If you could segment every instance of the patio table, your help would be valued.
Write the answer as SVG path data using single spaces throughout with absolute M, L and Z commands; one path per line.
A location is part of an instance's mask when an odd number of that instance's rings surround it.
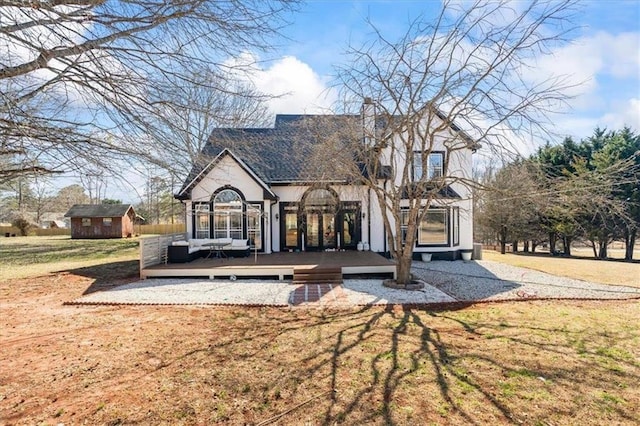
M 220 243 L 213 242 L 209 243 L 206 243 L 201 246 L 209 247 L 209 253 L 206 257 L 206 258 L 210 258 L 214 253 L 216 258 L 221 258 L 226 257 L 223 251 L 223 248 L 229 243 Z

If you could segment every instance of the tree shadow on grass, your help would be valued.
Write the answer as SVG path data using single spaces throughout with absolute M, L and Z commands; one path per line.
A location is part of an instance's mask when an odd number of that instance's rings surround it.
M 436 420 L 468 424 L 481 424 L 488 418 L 497 418 L 510 423 L 525 422 L 529 420 L 522 416 L 522 400 L 527 398 L 528 386 L 534 388 L 539 384 L 542 393 L 547 391 L 545 380 L 561 389 L 579 386 L 594 390 L 600 387 L 601 374 L 608 374 L 601 364 L 610 354 L 589 353 L 594 359 L 587 362 L 590 368 L 584 375 L 576 375 L 576 367 L 559 365 L 543 366 L 531 365 L 527 367 L 506 353 L 495 354 L 490 351 L 462 350 L 471 342 L 489 339 L 504 330 L 501 324 L 481 321 L 482 328 L 490 328 L 488 332 L 477 330 L 477 325 L 460 319 L 451 310 L 417 309 L 390 306 L 384 309 L 373 309 L 368 316 L 362 316 L 365 310 L 359 312 L 360 320 L 336 331 L 330 339 L 334 341 L 306 357 L 302 363 L 310 366 L 300 372 L 302 381 L 310 381 L 329 367 L 331 389 L 336 390 L 325 406 L 323 424 L 328 425 L 344 422 L 364 424 L 381 422 L 388 425 L 403 424 L 412 421 L 404 416 L 403 409 L 421 404 L 422 413 L 431 412 Z M 505 332 L 502 338 L 523 350 L 546 354 L 551 358 L 575 349 L 569 341 L 559 349 L 557 342 L 550 344 L 537 342 L 535 330 L 523 327 L 524 334 L 514 335 Z M 622 365 L 631 383 L 638 379 L 636 363 L 617 358 L 615 362 Z M 625 405 L 612 407 L 620 419 L 637 420 Z M 428 378 L 427 386 L 435 384 L 439 395 L 420 389 L 420 382 Z M 480 415 L 474 410 L 478 402 L 485 407 Z M 543 418 L 553 419 L 553 411 L 540 414 Z M 361 358 L 359 366 L 349 365 L 354 358 Z M 466 395 L 472 395 L 472 403 L 465 402 Z M 388 338 L 380 340 L 382 330 Z M 361 377 L 355 389 L 355 377 Z M 530 380 L 525 386 L 519 379 Z M 543 329 L 552 334 L 554 329 Z M 358 370 L 358 375 L 354 377 L 353 370 Z M 351 379 L 345 383 L 345 374 Z M 429 318 L 433 318 L 437 322 L 432 324 Z M 469 366 L 477 366 L 477 371 Z
M 446 345 L 442 340 L 438 332 L 429 328 L 416 312 L 422 311 L 404 307 L 399 310 L 389 306 L 375 313 L 364 323 L 359 325 L 358 338 L 350 343 L 345 343 L 344 335 L 351 327 L 336 333 L 336 340 L 331 359 L 331 384 L 334 389 L 339 389 L 338 379 L 342 363 L 340 359 L 350 356 L 349 352 L 356 350 L 367 341 L 367 333 L 375 329 L 378 322 L 390 320 L 393 325 L 388 345 L 381 345 L 380 350 L 372 358 L 369 364 L 371 379 L 369 386 L 364 386 L 347 400 L 340 395 L 340 404 L 335 394 L 326 410 L 323 424 L 330 425 L 346 419 L 370 398 L 372 394 L 381 393 L 381 404 L 377 407 L 371 407 L 370 414 L 357 420 L 361 423 L 376 422 L 382 420 L 385 425 L 405 423 L 397 418 L 399 403 L 397 393 L 407 380 L 414 378 L 424 367 L 424 363 L 428 362 L 433 368 L 440 395 L 444 403 L 453 408 L 466 424 L 477 424 L 472 415 L 462 409 L 455 409 L 457 404 L 450 388 L 451 371 L 448 365 L 453 356 L 449 354 Z M 410 331 L 407 329 L 419 327 L 420 343 L 410 351 L 405 352 L 402 341 Z M 509 409 L 494 398 L 490 398 L 493 405 L 507 420 L 512 418 Z M 403 401 L 409 405 L 414 401 Z
M 467 312 L 450 309 L 412 309 L 398 306 L 378 307 L 367 306 L 350 310 L 284 310 L 233 308 L 232 315 L 224 316 L 195 331 L 187 327 L 181 329 L 183 333 L 197 333 L 198 339 L 190 346 L 169 343 L 166 352 L 155 355 L 163 361 L 154 371 L 168 369 L 160 379 L 180 383 L 182 371 L 190 371 L 189 384 L 201 380 L 203 386 L 214 388 L 219 396 L 211 410 L 230 409 L 222 420 L 230 423 L 299 424 L 313 422 L 317 424 L 484 424 L 490 421 L 498 423 L 571 423 L 576 412 L 582 410 L 580 390 L 602 390 L 600 399 L 592 396 L 590 410 L 607 410 L 608 414 L 594 411 L 596 421 L 610 415 L 616 419 L 631 423 L 638 420 L 631 403 L 619 402 L 617 385 L 602 382 L 612 376 L 630 388 L 637 381 L 640 367 L 634 359 L 612 349 L 599 354 L 599 348 L 608 349 L 608 343 L 637 338 L 637 332 L 610 332 L 605 340 L 589 328 L 563 330 L 554 322 L 539 324 L 526 318 L 509 324 L 498 314 L 474 310 Z M 615 361 L 626 374 L 608 373 L 604 361 Z M 561 355 L 571 363 L 537 362 L 538 353 L 547 362 Z M 230 410 L 237 400 L 245 401 L 244 412 Z M 583 351 L 575 339 L 593 339 Z M 556 405 L 551 396 L 570 393 Z M 539 403 L 543 407 L 526 416 L 530 406 Z M 414 417 L 408 416 L 405 410 L 415 409 Z M 138 374 L 135 380 L 152 372 Z
M 103 291 L 134 281 L 139 280 L 139 260 L 131 260 L 129 261 L 123 261 L 107 263 L 92 266 L 73 269 L 64 271 L 72 274 L 94 279 L 92 283 L 81 295 L 87 295 L 99 291 Z

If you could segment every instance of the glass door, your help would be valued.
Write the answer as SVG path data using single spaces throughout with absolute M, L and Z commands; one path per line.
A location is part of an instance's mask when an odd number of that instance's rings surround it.
M 357 226 L 357 219 L 356 212 L 345 212 L 341 215 L 342 217 L 342 226 L 340 246 L 346 248 L 350 248 L 356 246 L 358 241 L 356 226 Z
M 307 250 L 321 250 L 320 233 L 320 220 L 321 216 L 317 213 L 307 213 L 306 218 L 306 242 L 305 242 Z
M 336 234 L 335 219 L 335 215 L 331 213 L 323 213 L 322 216 L 322 231 L 323 229 L 322 238 L 322 249 L 331 249 L 336 248 Z
M 361 211 L 359 203 L 344 203 L 338 215 L 337 229 L 339 240 L 339 245 L 341 249 L 356 249 L 358 243 L 361 239 Z
M 327 249 L 332 249 L 336 248 L 336 215 L 331 213 L 307 212 L 305 220 L 306 226 L 305 239 L 305 249 L 311 251 L 321 251 Z

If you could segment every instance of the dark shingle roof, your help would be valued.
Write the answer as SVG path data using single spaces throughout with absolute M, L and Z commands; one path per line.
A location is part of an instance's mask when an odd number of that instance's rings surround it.
M 178 194 L 188 189 L 190 185 L 208 165 L 211 161 L 227 149 L 239 158 L 267 185 L 280 182 L 307 181 L 326 177 L 327 171 L 311 160 L 314 156 L 314 150 L 319 144 L 319 133 L 323 127 L 345 128 L 347 124 L 357 124 L 358 115 L 299 115 L 277 115 L 275 128 L 215 129 L 211 134 L 208 142 L 203 150 L 203 161 L 193 167 Z M 330 176 L 337 181 L 344 178 L 333 171 Z
M 346 149 L 353 140 L 361 137 L 362 127 L 362 115 L 321 115 L 277 114 L 274 128 L 248 128 L 214 129 L 202 152 L 202 159 L 194 165 L 177 196 L 181 199 L 188 197 L 188 193 L 199 180 L 203 178 L 211 161 L 227 149 L 247 165 L 253 173 L 267 185 L 294 182 L 306 182 L 317 180 L 345 181 L 349 177 L 335 168 L 333 164 L 327 164 L 326 159 L 341 155 L 352 155 L 351 149 Z M 333 146 L 334 152 L 327 153 L 327 145 L 322 145 L 323 152 L 314 153 L 321 146 L 320 139 L 330 133 L 349 140 L 339 141 Z M 390 177 L 390 168 L 381 168 L 380 178 Z M 447 190 L 440 195 L 453 199 L 458 195 Z M 376 129 L 385 128 L 383 120 L 379 117 L 376 121 Z M 458 132 L 459 128 L 452 123 L 451 127 Z M 442 114 L 436 111 L 442 119 L 447 119 Z M 463 137 L 468 138 L 463 132 Z
M 129 210 L 134 208 L 129 204 L 106 204 L 94 205 L 78 204 L 72 206 L 69 211 L 65 215 L 65 217 L 122 217 L 126 215 Z

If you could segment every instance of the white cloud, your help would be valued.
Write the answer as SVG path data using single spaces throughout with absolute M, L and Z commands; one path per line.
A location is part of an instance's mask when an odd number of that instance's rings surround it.
M 332 90 L 327 87 L 325 79 L 316 74 L 309 65 L 292 56 L 287 56 L 273 63 L 270 67 L 257 70 L 253 75 L 254 84 L 261 92 L 280 97 L 269 101 L 270 109 L 275 113 L 317 113 L 324 112 L 331 107 L 336 98 Z
M 622 33 L 615 35 L 605 32 L 599 32 L 592 36 L 578 38 L 571 43 L 555 50 L 549 55 L 540 57 L 525 77 L 535 81 L 540 81 L 553 76 L 567 76 L 574 87 L 565 92 L 572 96 L 579 96 L 572 103 L 574 107 L 587 106 L 599 102 L 599 98 L 590 96 L 602 87 L 603 79 L 607 77 L 617 79 L 638 77 L 640 73 L 640 33 Z
M 606 127 L 613 130 L 621 129 L 625 126 L 629 126 L 633 130 L 640 131 L 640 99 L 636 98 L 632 98 L 615 106 L 613 111 L 602 116 L 598 122 L 601 127 Z
M 292 56 L 286 56 L 271 63 L 267 66 L 252 54 L 246 53 L 238 57 L 225 62 L 225 65 L 233 68 L 236 77 L 250 80 L 258 91 L 276 97 L 268 102 L 270 111 L 275 114 L 280 113 L 325 113 L 330 110 L 336 99 L 336 92 L 327 86 L 327 79 L 319 75 L 307 64 Z

